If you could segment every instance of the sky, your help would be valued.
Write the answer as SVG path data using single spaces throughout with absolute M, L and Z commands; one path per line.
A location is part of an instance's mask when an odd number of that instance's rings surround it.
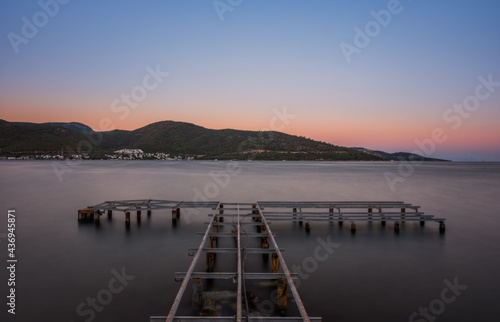
M 25 0 L 0 2 L 0 120 L 31 122 L 81 122 L 97 130 L 123 129 L 133 130 L 154 122 L 168 120 L 187 122 L 214 129 L 275 130 L 348 147 L 362 147 L 390 152 L 407 151 L 445 159 L 475 161 L 500 161 L 500 1 L 405 0 L 361 1 L 333 0 L 140 0 L 133 1 L 121 0 Z

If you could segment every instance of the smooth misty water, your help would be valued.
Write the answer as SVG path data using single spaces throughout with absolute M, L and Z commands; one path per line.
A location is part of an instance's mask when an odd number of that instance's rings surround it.
M 310 316 L 323 316 L 325 321 L 407 321 L 412 313 L 440 297 L 446 279 L 468 286 L 434 321 L 496 321 L 500 313 L 498 302 L 500 291 L 500 226 L 498 201 L 500 194 L 500 163 L 425 163 L 392 192 L 383 176 L 386 171 L 397 172 L 397 163 L 299 162 L 241 162 L 242 172 L 232 177 L 229 184 L 213 199 L 230 202 L 250 202 L 260 200 L 399 200 L 422 206 L 424 213 L 447 218 L 447 232 L 439 235 L 437 223 L 429 223 L 422 229 L 418 223 L 406 223 L 396 235 L 390 223 L 384 228 L 377 224 L 358 223 L 357 234 L 351 235 L 348 224 L 313 223 L 310 235 L 294 223 L 273 223 L 272 227 L 289 267 L 302 264 L 304 259 L 313 256 L 318 237 L 340 244 L 334 253 L 300 281 L 299 291 Z M 117 213 L 110 222 L 104 215 L 100 227 L 77 223 L 77 210 L 106 200 L 148 198 L 192 201 L 195 194 L 192 189 L 202 189 L 212 181 L 209 171 L 225 169 L 227 162 L 145 162 L 87 161 L 65 175 L 61 184 L 52 170 L 51 162 L 7 161 L 0 163 L 1 184 L 0 191 L 1 216 L 0 233 L 6 233 L 6 211 L 14 207 L 17 212 L 17 282 L 17 314 L 14 320 L 3 303 L 0 321 L 83 321 L 91 315 L 79 316 L 76 312 L 78 305 L 108 286 L 114 268 L 136 277 L 96 315 L 94 321 L 149 321 L 149 316 L 167 314 L 180 284 L 173 280 L 174 272 L 187 270 L 192 257 L 187 256 L 187 248 L 198 247 L 201 237 L 195 233 L 203 230 L 207 212 L 186 222 L 186 215 L 176 227 L 172 227 L 169 211 L 154 212 L 150 219 L 143 213 L 142 223 L 138 226 L 133 213 L 130 231 L 125 230 L 123 215 Z M 249 288 L 255 291 L 261 300 L 265 300 L 273 286 L 250 284 Z M 247 259 L 248 270 L 256 270 L 264 264 L 261 255 Z M 6 296 L 7 271 L 0 271 L 2 295 Z M 219 268 L 231 269 L 234 263 L 225 263 L 221 255 L 217 260 Z M 7 239 L 1 238 L 1 257 L 5 264 Z M 190 314 L 190 305 L 183 305 L 182 312 Z M 213 288 L 224 286 L 222 281 Z M 188 288 L 187 299 L 192 295 Z

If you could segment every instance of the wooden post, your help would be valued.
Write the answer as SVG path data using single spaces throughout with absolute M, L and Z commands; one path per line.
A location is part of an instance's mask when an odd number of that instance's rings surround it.
M 439 224 L 440 224 L 439 227 L 440 232 L 444 232 L 446 227 L 445 228 L 445 223 L 444 221 L 440 221 Z
M 196 307 L 197 307 L 201 306 L 202 302 L 202 279 L 200 278 L 192 278 L 192 285 L 193 289 L 192 300 L 192 305 Z
M 305 230 L 306 232 L 310 232 L 310 223 L 308 222 L 306 222 L 305 226 Z
M 177 211 L 176 209 L 172 209 L 172 222 L 175 223 L 177 222 Z
M 252 214 L 255 215 L 259 213 L 257 209 L 256 210 L 257 206 L 258 205 L 254 204 L 252 205 L 253 211 L 252 209 Z M 254 217 L 252 217 L 252 221 L 254 221 L 257 219 Z
M 370 220 L 372 217 L 372 208 L 368 208 L 368 216 Z
M 333 208 L 329 208 L 329 218 L 332 219 L 333 218 L 334 210 Z
M 150 217 L 152 213 L 152 211 L 153 210 L 149 209 L 147 211 L 147 216 Z
M 356 230 L 356 224 L 353 220 L 353 222 L 351 222 L 351 232 L 355 232 Z
M 293 219 L 295 219 L 297 215 L 297 208 L 293 208 Z
M 219 222 L 224 222 L 224 217 L 222 216 L 224 213 L 223 204 L 220 204 L 219 215 Z
M 180 208 L 177 208 L 176 211 L 177 218 L 180 219 L 180 215 L 181 211 L 180 213 Z
M 140 221 L 141 219 L 141 211 L 139 206 L 137 209 L 137 220 Z
M 209 252 L 208 251 L 206 255 L 207 259 L 207 272 L 213 272 L 215 261 L 215 253 Z
M 273 253 L 272 255 L 272 259 L 271 263 L 272 273 L 278 273 L 279 271 L 279 259 L 277 253 Z
M 381 217 L 382 220 L 381 223 L 382 226 L 385 226 L 386 223 L 385 218 L 383 215 L 380 215 L 382 213 L 382 209 L 380 207 L 379 209 L 379 214 Z
M 269 237 L 265 236 L 267 237 L 262 237 L 262 248 L 265 249 L 269 249 Z
M 420 225 L 423 226 L 425 225 L 425 222 L 423 217 L 421 217 Z
M 218 233 L 219 229 L 219 225 L 215 224 L 213 226 L 213 232 Z
M 287 279 L 283 278 L 279 278 L 281 279 L 278 279 L 278 286 L 277 299 L 277 303 L 278 307 L 282 310 L 286 310 L 287 304 L 287 298 L 288 284 Z
M 264 233 L 268 230 L 267 229 L 265 225 L 261 225 L 261 232 Z
M 398 221 L 397 220 L 394 224 L 394 230 L 398 232 L 400 228 L 400 222 Z
M 109 220 L 110 219 L 112 218 L 112 210 L 107 210 L 107 214 Z
M 405 215 L 405 208 L 401 208 L 401 216 L 404 217 Z
M 341 214 L 339 216 L 339 223 L 338 221 L 339 225 L 343 225 L 343 218 Z
M 97 210 L 93 213 L 95 213 L 95 223 L 98 224 L 100 223 L 100 217 L 101 213 L 100 210 Z
M 217 237 L 215 236 L 211 236 L 210 239 L 210 248 L 217 248 Z
M 128 227 L 130 224 L 130 212 L 126 212 L 125 215 L 125 223 Z
M 300 212 L 299 219 L 299 226 L 302 226 L 303 224 L 302 218 L 303 220 L 302 214 L 302 210 L 303 209 L 299 208 L 299 214 Z

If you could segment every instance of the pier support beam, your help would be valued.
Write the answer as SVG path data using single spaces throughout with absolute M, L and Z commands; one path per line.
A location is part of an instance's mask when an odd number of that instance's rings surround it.
M 107 214 L 109 220 L 110 219 L 112 218 L 112 210 L 107 210 Z
M 209 252 L 208 251 L 206 255 L 207 259 L 207 269 L 206 267 L 207 272 L 213 272 L 215 261 L 215 253 Z
M 78 220 L 81 221 L 85 221 L 91 217 L 91 214 L 93 218 L 94 209 L 92 208 L 86 208 L 78 210 Z
M 202 296 L 202 279 L 200 278 L 192 278 L 192 286 L 193 290 L 192 299 L 192 306 L 197 307 L 201 306 L 203 301 Z
M 252 213 L 254 215 L 259 214 L 259 211 L 257 209 L 257 205 L 255 204 L 253 204 L 252 207 L 253 208 Z M 252 219 L 255 221 L 255 218 Z
M 224 219 L 223 215 L 224 213 L 223 204 L 220 204 L 219 215 L 219 222 L 224 222 Z
M 372 208 L 368 208 L 368 216 L 370 220 L 372 217 Z
M 100 210 L 97 210 L 93 213 L 95 214 L 94 218 L 94 222 L 97 224 L 101 223 L 100 222 L 100 218 L 101 212 Z
M 269 237 L 265 236 L 267 237 L 262 237 L 262 248 L 265 249 L 269 249 Z
M 306 222 L 305 226 L 305 230 L 306 232 L 310 232 L 310 223 L 308 222 Z
M 256 228 L 258 233 L 261 233 L 262 225 L 257 225 Z M 256 217 L 255 220 L 255 222 L 262 222 L 262 221 L 261 217 Z
M 218 233 L 219 229 L 219 225 L 215 224 L 213 224 L 213 228 L 212 226 L 213 232 Z
M 125 222 L 126 226 L 130 226 L 130 212 L 126 212 L 125 215 Z
M 141 210 L 140 209 L 142 208 L 138 207 L 137 210 L 137 220 L 140 221 L 141 219 Z
M 180 215 L 181 213 L 180 208 L 177 208 L 176 211 L 177 219 L 180 219 Z
M 177 211 L 176 209 L 172 209 L 172 222 L 175 223 L 176 223 L 178 218 L 177 217 Z
M 405 208 L 401 208 L 401 217 L 404 217 L 405 216 L 405 212 L 406 212 Z
M 147 211 L 147 216 L 150 217 L 152 213 L 152 211 L 153 210 L 149 209 Z
M 400 227 L 400 223 L 401 222 L 398 221 L 394 222 L 394 230 L 397 232 L 399 232 Z
M 286 310 L 287 306 L 288 286 L 288 284 L 287 279 L 280 278 L 282 279 L 278 279 L 277 305 L 280 310 Z
M 215 236 L 211 236 L 210 239 L 210 248 L 217 248 L 217 237 Z
M 425 222 L 423 217 L 421 217 L 420 225 L 423 226 L 425 225 Z
M 293 208 L 292 212 L 293 214 L 293 218 L 294 220 L 297 216 L 297 208 Z
M 439 228 L 440 232 L 444 232 L 446 227 L 445 228 L 445 223 L 444 221 L 440 221 L 439 224 Z
M 351 232 L 355 232 L 356 230 L 356 224 L 353 220 L 353 222 L 351 222 Z
M 272 256 L 271 267 L 272 273 L 278 273 L 279 271 L 279 258 L 277 254 L 275 253 L 273 253 Z

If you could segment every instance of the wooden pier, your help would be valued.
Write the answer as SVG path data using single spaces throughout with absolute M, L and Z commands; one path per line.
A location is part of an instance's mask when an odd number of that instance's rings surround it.
M 199 247 L 194 249 L 189 249 L 188 254 L 194 256 L 187 272 L 175 272 L 175 280 L 182 282 L 175 299 L 167 316 L 151 316 L 149 322 L 199 321 L 321 321 L 321 317 L 310 317 L 305 308 L 293 280 L 298 277 L 289 271 L 269 223 L 279 221 L 298 222 L 309 233 L 312 228 L 312 224 L 323 221 L 336 222 L 340 225 L 345 221 L 350 223 L 350 229 L 354 234 L 357 222 L 379 222 L 384 225 L 388 222 L 393 223 L 395 232 L 399 232 L 401 223 L 409 221 L 419 221 L 422 226 L 427 222 L 437 222 L 442 233 L 445 229 L 445 219 L 423 214 L 419 207 L 403 202 L 383 201 L 367 201 L 309 202 L 265 201 L 253 203 L 187 202 L 161 200 L 125 200 L 123 201 L 109 201 L 82 209 L 78 211 L 78 220 L 92 220 L 99 224 L 99 217 L 107 211 L 109 219 L 114 211 L 125 212 L 125 225 L 130 226 L 130 212 L 137 211 L 137 221 L 141 221 L 141 212 L 146 210 L 149 217 L 153 210 L 172 209 L 172 223 L 175 224 L 179 218 L 182 208 L 206 208 L 213 210 Z M 253 316 L 249 306 L 248 293 L 246 289 L 246 280 L 275 280 L 277 289 L 275 301 L 279 314 L 274 316 Z M 232 315 L 220 316 L 210 299 L 205 299 L 203 290 L 204 280 L 232 279 L 235 285 L 235 309 Z M 247 254 L 271 254 L 271 263 L 268 272 L 245 272 L 245 261 Z M 191 301 L 194 308 L 202 313 L 197 316 L 181 316 L 176 314 L 187 289 L 190 284 L 192 291 Z M 236 271 L 216 271 L 216 254 L 235 254 Z M 218 247 L 219 238 L 235 238 L 237 247 Z M 242 237 L 247 239 L 254 238 L 260 239 L 260 247 L 242 247 Z M 293 304 L 299 313 L 298 317 L 285 315 L 289 302 L 288 297 L 293 298 Z M 203 255 L 206 259 L 206 271 L 194 271 Z M 222 227 L 231 226 L 231 232 L 227 232 Z

